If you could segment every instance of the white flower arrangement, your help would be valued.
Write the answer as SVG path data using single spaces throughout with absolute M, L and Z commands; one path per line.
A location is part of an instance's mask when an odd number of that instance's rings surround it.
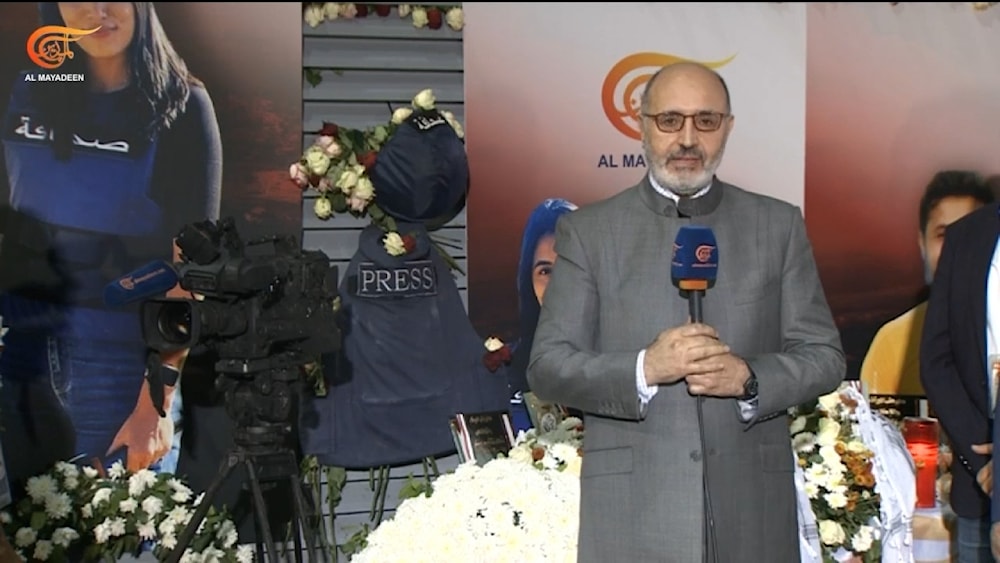
M 790 410 L 790 431 L 793 449 L 804 475 L 804 490 L 816 519 L 823 561 L 845 561 L 856 559 L 866 563 L 875 563 L 881 560 L 882 526 L 880 520 L 880 496 L 876 489 L 876 479 L 873 471 L 875 454 L 863 440 L 855 410 L 859 403 L 850 395 L 839 389 L 808 404 Z
M 582 422 L 575 418 L 566 418 L 557 429 L 539 435 L 534 429 L 520 434 L 508 457 L 499 457 L 480 467 L 471 461 L 436 479 L 429 493 L 407 499 L 398 507 L 393 518 L 384 521 L 368 535 L 365 548 L 352 558 L 352 563 L 395 561 L 443 563 L 477 561 L 545 561 L 574 563 L 577 556 L 580 453 Z
M 398 17 L 404 19 L 409 18 L 415 28 L 440 29 L 444 23 L 457 32 L 464 28 L 464 12 L 460 6 L 442 6 L 401 4 L 395 5 L 387 4 L 339 3 L 327 2 L 325 3 L 304 3 L 303 20 L 312 28 L 316 28 L 325 21 L 352 20 L 371 16 L 388 17 L 394 9 Z
M 106 477 L 100 476 L 96 469 L 60 462 L 49 472 L 29 479 L 26 484 L 26 496 L 7 511 L 0 513 L 0 521 L 18 556 L 27 561 L 79 561 L 116 560 L 127 554 L 137 555 L 150 545 L 157 559 L 164 559 L 177 544 L 178 538 L 193 515 L 203 495 L 196 498 L 189 487 L 173 475 L 155 473 L 147 469 L 130 474 L 118 461 L 110 468 Z M 182 561 L 217 561 L 221 563 L 248 563 L 253 560 L 253 547 L 248 545 L 237 546 L 238 536 L 235 525 L 225 514 L 211 509 L 183 555 Z

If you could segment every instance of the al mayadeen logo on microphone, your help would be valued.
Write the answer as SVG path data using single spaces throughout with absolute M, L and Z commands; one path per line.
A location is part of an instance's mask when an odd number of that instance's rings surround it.
M 697 62 L 713 69 L 721 68 L 735 58 L 735 54 L 719 61 L 700 61 L 671 54 L 651 52 L 641 52 L 627 55 L 612 66 L 605 78 L 601 90 L 601 103 L 603 111 L 610 124 L 621 134 L 633 140 L 641 140 L 640 127 L 640 110 L 641 96 L 647 83 L 656 71 L 669 64 L 680 62 Z M 607 153 L 601 154 L 598 159 L 597 168 L 646 167 L 644 156 L 641 152 L 619 154 Z
M 51 72 L 61 67 L 67 59 L 73 58 L 74 54 L 69 44 L 77 41 L 100 30 L 100 27 L 87 30 L 54 25 L 38 27 L 28 38 L 26 44 L 26 51 L 29 58 L 35 65 L 50 72 L 26 73 L 23 81 L 30 82 L 81 82 L 85 80 L 84 74 Z

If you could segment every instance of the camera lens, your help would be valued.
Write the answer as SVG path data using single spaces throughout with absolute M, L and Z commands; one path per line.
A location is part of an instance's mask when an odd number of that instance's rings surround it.
M 191 336 L 191 325 L 192 321 L 191 312 L 191 306 L 187 303 L 172 303 L 161 308 L 157 321 L 157 324 L 160 335 L 166 341 L 173 344 L 182 344 L 188 342 Z

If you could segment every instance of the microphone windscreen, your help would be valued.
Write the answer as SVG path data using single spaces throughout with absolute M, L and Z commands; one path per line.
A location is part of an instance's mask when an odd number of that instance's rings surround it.
M 718 249 L 714 233 L 709 227 L 701 225 L 684 225 L 679 230 L 673 244 L 673 254 L 671 264 L 671 276 L 673 280 L 681 282 L 690 281 L 710 282 L 716 280 L 718 269 Z
M 179 278 L 172 264 L 162 260 L 152 262 L 113 281 L 105 287 L 103 297 L 105 305 L 112 307 L 117 307 L 163 294 L 174 287 L 178 283 Z

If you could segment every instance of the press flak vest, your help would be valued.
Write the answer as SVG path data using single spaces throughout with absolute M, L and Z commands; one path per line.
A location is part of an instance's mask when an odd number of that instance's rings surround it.
M 483 363 L 484 339 L 475 331 L 468 317 L 452 274 L 421 225 L 400 224 L 399 233 L 414 235 L 417 248 L 405 257 L 391 257 L 383 246 L 384 231 L 373 225 L 365 229 L 341 283 L 344 340 L 341 356 L 324 358 L 324 370 L 329 393 L 324 397 L 305 397 L 299 427 L 304 451 L 327 465 L 360 468 L 410 463 L 426 457 L 452 453 L 455 448 L 448 421 L 454 414 L 508 409 L 509 392 L 504 370 L 489 372 Z

